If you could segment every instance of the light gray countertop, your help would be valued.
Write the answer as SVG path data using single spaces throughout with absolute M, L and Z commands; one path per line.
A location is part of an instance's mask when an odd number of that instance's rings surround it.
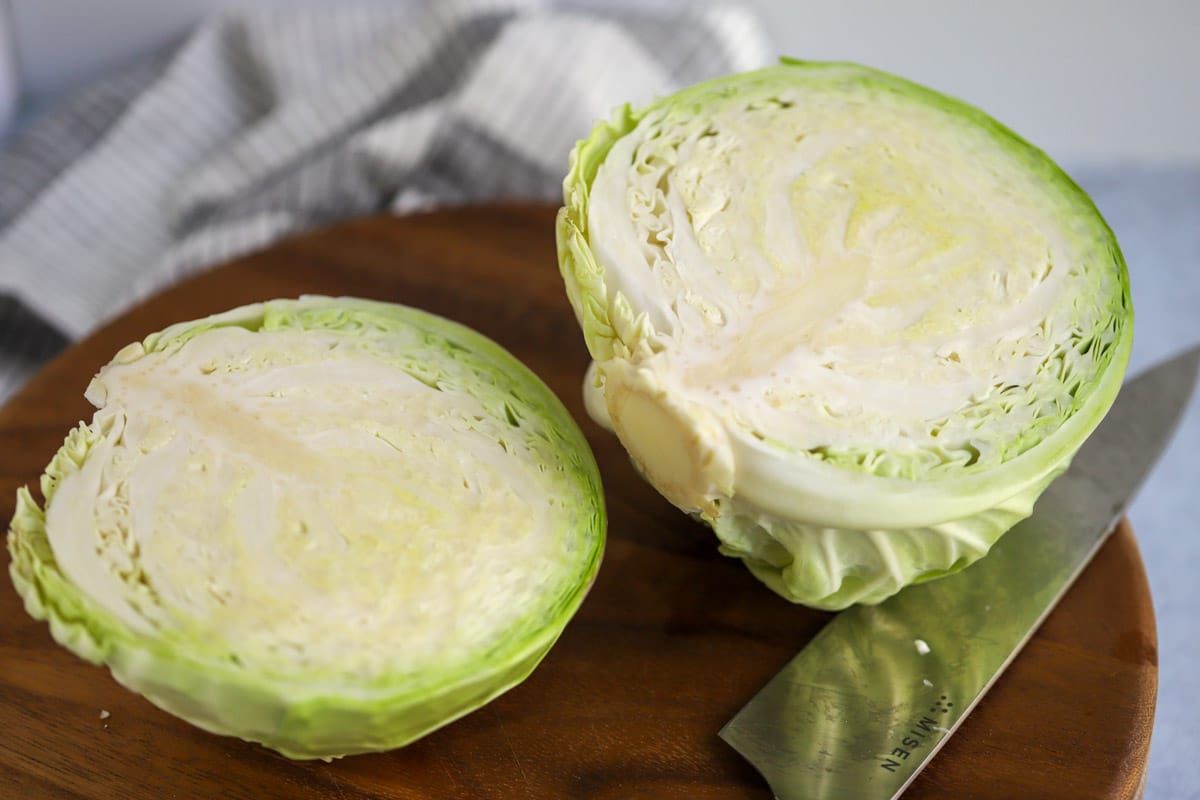
M 1200 443 L 1200 392 L 1194 395 L 1175 438 L 1128 512 L 1145 561 L 1157 618 L 1159 646 L 1159 693 L 1145 797 L 1149 800 L 1183 800 L 1200 796 L 1200 630 L 1197 620 L 1200 605 Z M 1089 192 L 1115 232 L 1128 262 L 1136 321 L 1130 375 L 1200 342 L 1200 168 L 1092 166 L 1069 170 L 1085 190 Z

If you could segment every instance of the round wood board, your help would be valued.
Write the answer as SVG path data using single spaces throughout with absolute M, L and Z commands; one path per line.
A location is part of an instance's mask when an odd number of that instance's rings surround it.
M 580 422 L 601 466 L 610 521 L 607 550 L 597 581 L 561 640 L 530 678 L 489 705 L 401 750 L 324 762 L 292 762 L 257 745 L 209 734 L 166 714 L 53 643 L 46 625 L 29 619 L 11 587 L 0 588 L 0 795 L 16 798 L 334 798 L 344 800 L 375 798 L 770 798 L 762 778 L 715 735 L 719 728 L 816 633 L 830 615 L 791 605 L 760 586 L 738 562 L 718 555 L 713 534 L 679 513 L 637 477 L 615 439 L 586 419 L 579 391 L 588 358 L 557 273 L 551 206 L 469 207 L 414 217 L 362 219 L 292 239 L 189 280 L 130 311 L 54 360 L 0 412 L 0 516 L 10 520 L 17 486 L 33 485 L 70 426 L 92 414 L 81 394 L 93 373 L 121 347 L 167 325 L 254 301 L 312 293 L 369 297 L 416 306 L 468 324 L 505 346 L 543 378 Z M 1157 648 L 1151 599 L 1133 534 L 1123 524 L 1008 670 L 907 792 L 905 798 L 1130 798 L 1139 796 L 1151 731 L 1157 681 Z

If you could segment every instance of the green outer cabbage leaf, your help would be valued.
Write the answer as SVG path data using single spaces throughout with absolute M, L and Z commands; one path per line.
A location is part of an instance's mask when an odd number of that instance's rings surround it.
M 1034 503 L 1052 480 L 1068 468 L 1072 456 L 1109 409 L 1120 387 L 1132 346 L 1133 313 L 1127 268 L 1114 235 L 1086 194 L 1044 153 L 977 108 L 901 78 L 856 64 L 813 62 L 784 58 L 778 66 L 710 80 L 636 109 L 626 104 L 602 121 L 573 149 L 563 185 L 564 204 L 556 219 L 557 256 L 566 292 L 594 363 L 584 384 L 586 406 L 596 422 L 613 429 L 603 398 L 605 366 L 636 364 L 650 349 L 655 332 L 646 314 L 610 286 L 589 240 L 589 203 L 592 184 L 611 149 L 650 113 L 677 108 L 700 114 L 707 99 L 765 87 L 782 88 L 812 80 L 853 87 L 864 86 L 944 110 L 987 132 L 995 146 L 1077 202 L 1097 249 L 1111 258 L 1119 290 L 1097 347 L 1102 348 L 1095 373 L 1082 378 L 1074 407 L 1065 411 L 1065 420 L 1052 432 L 1027 432 L 1020 453 L 987 470 L 959 470 L 933 476 L 869 475 L 851 459 L 817 461 L 810 487 L 768 468 L 739 476 L 741 493 L 719 499 L 715 509 L 682 508 L 714 529 L 722 553 L 739 558 L 763 583 L 790 601 L 834 611 L 856 603 L 878 603 L 906 586 L 956 572 L 983 557 L 1004 532 L 1031 513 Z M 781 497 L 802 513 L 782 514 L 770 507 Z M 632 453 L 637 443 L 622 442 Z
M 309 685 L 294 676 L 260 674 L 219 657 L 220 644 L 138 633 L 93 601 L 61 572 L 46 534 L 46 512 L 25 486 L 18 490 L 16 510 L 8 535 L 11 579 L 30 616 L 48 622 L 54 640 L 87 661 L 108 667 L 116 680 L 167 711 L 209 731 L 259 742 L 293 759 L 328 758 L 400 747 L 466 714 L 524 680 L 548 652 L 583 601 L 601 562 L 607 521 L 598 469 L 581 431 L 553 393 L 517 359 L 486 337 L 457 323 L 412 308 L 350 298 L 306 297 L 247 306 L 193 322 L 179 323 L 126 349 L 147 352 L 176 348 L 201 332 L 224 325 L 256 330 L 335 330 L 412 328 L 420 332 L 426 345 L 438 342 L 448 357 L 469 365 L 478 381 L 477 398 L 500 420 L 514 406 L 524 419 L 537 421 L 530 445 L 562 468 L 563 501 L 576 505 L 578 529 L 561 533 L 579 541 L 578 560 L 562 567 L 573 572 L 567 590 L 542 609 L 540 616 L 513 625 L 519 636 L 504 639 L 469 664 L 435 665 L 425 673 L 332 688 L 324 681 Z M 81 468 L 101 434 L 83 422 L 68 434 L 41 478 L 41 491 L 48 508 L 61 481 Z M 438 364 L 425 362 L 425 378 L 437 380 Z

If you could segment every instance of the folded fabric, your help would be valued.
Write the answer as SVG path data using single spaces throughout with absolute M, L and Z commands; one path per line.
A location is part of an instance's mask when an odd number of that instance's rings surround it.
M 771 55 L 755 17 L 737 7 L 687 3 L 628 6 L 473 0 L 260 12 L 222 19 L 201 26 L 178 47 L 89 87 L 31 126 L 0 158 L 0 403 L 49 355 L 142 297 L 195 271 L 294 232 L 350 216 L 387 210 L 400 212 L 498 197 L 557 198 L 571 145 L 620 102 L 640 102 L 712 75 L 759 66 Z

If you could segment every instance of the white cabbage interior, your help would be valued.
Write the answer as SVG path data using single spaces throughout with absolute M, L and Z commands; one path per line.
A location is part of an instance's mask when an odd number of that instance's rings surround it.
M 560 532 L 569 528 L 564 507 L 547 498 L 544 468 L 524 452 L 520 435 L 467 394 L 431 388 L 379 354 L 412 351 L 412 334 L 391 333 L 373 342 L 336 332 L 256 332 L 224 326 L 199 334 L 175 352 L 154 352 L 105 367 L 89 390 L 104 437 L 79 471 L 62 482 L 47 518 L 47 534 L 63 572 L 90 596 L 137 631 L 180 632 L 237 663 L 258 663 L 307 674 L 370 677 L 456 662 L 491 645 L 545 600 L 546 586 L 562 580 Z
M 1060 417 L 1071 401 L 1070 373 L 1090 374 L 1086 355 L 1067 345 L 1086 340 L 1101 324 L 1115 275 L 1087 275 L 1088 242 L 1063 225 L 1058 189 L 997 146 L 984 132 L 938 109 L 884 92 L 861 98 L 843 87 L 744 91 L 652 111 L 611 149 L 590 188 L 587 237 L 604 272 L 611 307 L 624 297 L 636 312 L 645 312 L 656 334 L 631 360 L 680 406 L 691 404 L 718 418 L 730 437 L 749 448 L 773 448 L 830 458 L 843 453 L 845 465 L 872 471 L 875 458 L 891 460 L 876 471 L 913 477 L 941 464 L 993 466 L 1016 454 L 1005 450 L 1041 417 Z

